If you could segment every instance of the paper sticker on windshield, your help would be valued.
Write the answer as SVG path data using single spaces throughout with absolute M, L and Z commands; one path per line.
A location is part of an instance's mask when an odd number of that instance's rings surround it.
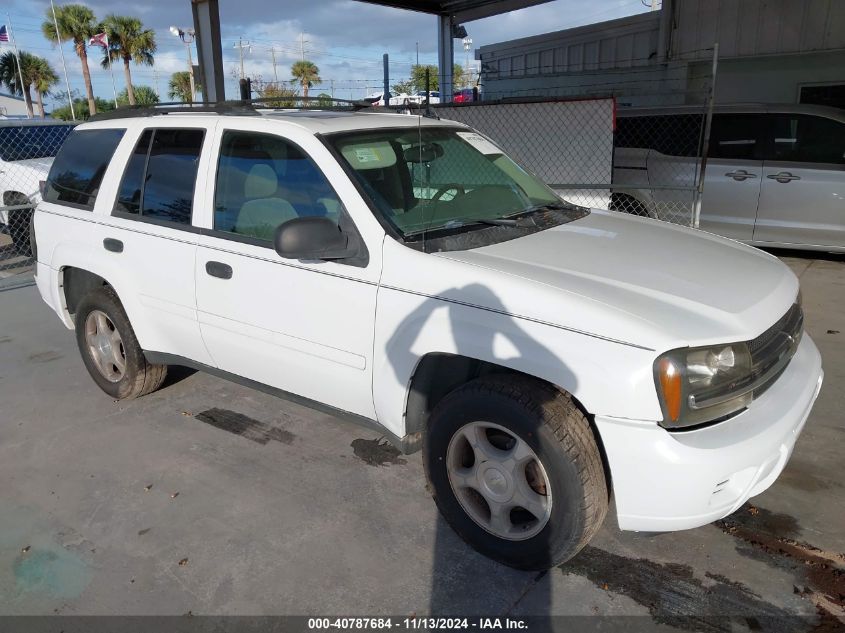
M 478 151 L 484 154 L 503 154 L 503 151 L 485 138 L 477 133 L 467 132 L 457 132 L 458 136 L 467 142 Z
M 375 149 L 370 147 L 354 148 L 356 158 L 358 163 L 364 164 L 381 161 L 381 157 Z

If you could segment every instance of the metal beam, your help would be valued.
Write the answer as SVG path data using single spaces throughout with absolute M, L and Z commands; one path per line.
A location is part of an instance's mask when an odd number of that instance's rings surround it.
M 452 100 L 452 90 L 454 55 L 454 42 L 452 30 L 453 24 L 452 18 L 448 16 L 438 16 L 438 63 L 439 75 L 438 79 L 441 102 L 445 103 Z
M 194 26 L 200 73 L 200 81 L 203 101 L 207 103 L 225 101 L 225 78 L 223 68 L 221 38 L 218 0 L 191 0 Z

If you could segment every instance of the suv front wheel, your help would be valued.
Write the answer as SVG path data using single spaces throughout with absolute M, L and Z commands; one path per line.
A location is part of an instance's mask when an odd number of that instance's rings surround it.
M 470 545 L 486 556 L 512 567 L 534 570 L 545 569 L 569 560 L 591 539 L 602 523 L 608 507 L 608 491 L 601 456 L 588 421 L 569 396 L 549 385 L 523 376 L 505 375 L 476 379 L 450 393 L 435 407 L 424 442 L 424 465 L 434 498 L 447 523 Z
M 81 300 L 76 312 L 75 322 L 77 342 L 85 365 L 90 375 L 101 389 L 114 399 L 131 399 L 150 393 L 161 387 L 167 372 L 167 366 L 151 364 L 147 362 L 126 314 L 118 298 L 110 286 L 105 286 L 90 292 Z

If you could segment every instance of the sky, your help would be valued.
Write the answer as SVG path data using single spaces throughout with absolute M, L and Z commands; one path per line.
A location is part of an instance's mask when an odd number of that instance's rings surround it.
M 407 78 L 418 54 L 420 63 L 436 64 L 437 18 L 421 13 L 392 9 L 353 0 L 283 0 L 274 4 L 265 0 L 219 0 L 227 98 L 236 98 L 239 67 L 238 41 L 244 42 L 244 66 L 247 76 L 260 76 L 266 81 L 290 81 L 290 65 L 299 59 L 304 47 L 305 58 L 317 64 L 322 82 L 311 93 L 332 92 L 336 98 L 359 98 L 378 90 L 382 82 L 382 54 L 389 54 L 391 84 Z M 640 0 L 555 0 L 549 3 L 464 24 L 475 47 L 627 16 L 649 10 Z M 102 0 L 85 1 L 100 19 L 112 12 L 139 17 L 147 28 L 155 29 L 158 48 L 154 67 L 131 65 L 133 84 L 154 87 L 166 102 L 168 78 L 174 72 L 188 69 L 185 45 L 168 30 L 171 25 L 184 28 L 192 27 L 191 0 L 144 0 L 118 5 Z M 19 48 L 47 58 L 62 79 L 53 92 L 64 89 L 59 48 L 42 36 L 41 25 L 49 8 L 49 0 L 13 0 L 4 3 L 0 23 L 11 23 Z M 112 100 L 114 91 L 110 72 L 100 67 L 101 49 L 91 48 L 89 63 L 95 95 Z M 84 94 L 80 62 L 69 42 L 63 48 L 71 88 Z M 113 69 L 116 92 L 125 88 L 122 64 Z M 455 42 L 455 62 L 464 66 L 467 58 L 459 41 Z M 192 47 L 193 60 L 196 64 L 196 50 Z M 48 104 L 58 103 L 56 99 L 48 99 Z M 275 52 L 275 70 L 271 60 Z

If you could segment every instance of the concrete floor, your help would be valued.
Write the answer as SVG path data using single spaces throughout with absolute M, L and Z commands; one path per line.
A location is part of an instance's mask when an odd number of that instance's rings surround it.
M 380 446 L 376 434 L 207 375 L 179 371 L 160 392 L 128 403 L 113 402 L 95 387 L 82 365 L 73 336 L 41 302 L 33 286 L 0 291 L 0 614 L 327 614 L 640 615 L 633 623 L 707 631 L 731 630 L 731 624 L 704 616 L 741 616 L 739 630 L 834 630 L 845 623 L 845 492 L 842 463 L 845 420 L 845 259 L 780 253 L 801 277 L 808 330 L 822 351 L 827 381 L 789 466 L 776 485 L 725 521 L 684 532 L 653 535 L 619 532 L 612 510 L 596 539 L 569 564 L 542 574 L 513 571 L 487 560 L 465 546 L 440 519 L 426 490 L 419 454 L 404 458 Z M 239 434 L 220 429 L 226 411 L 235 413 Z

